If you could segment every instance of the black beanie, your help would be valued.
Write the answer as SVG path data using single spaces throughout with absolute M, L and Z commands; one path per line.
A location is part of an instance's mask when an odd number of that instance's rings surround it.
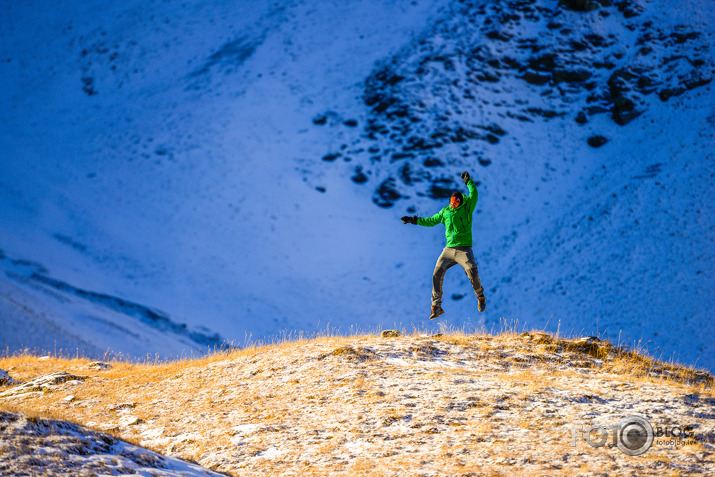
M 463 196 L 461 192 L 459 191 L 454 191 L 451 196 L 452 197 L 457 197 L 461 203 L 462 201 L 463 203 Z M 450 199 L 451 201 L 451 198 Z

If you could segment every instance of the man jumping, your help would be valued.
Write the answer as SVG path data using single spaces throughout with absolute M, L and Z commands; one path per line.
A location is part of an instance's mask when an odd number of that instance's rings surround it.
M 401 218 L 403 224 L 410 223 L 416 225 L 431 227 L 441 223 L 445 224 L 446 245 L 441 254 L 434 269 L 433 276 L 432 302 L 430 319 L 434 319 L 445 313 L 441 306 L 443 291 L 443 282 L 446 271 L 455 264 L 460 264 L 466 273 L 478 298 L 478 310 L 481 312 L 485 310 L 486 302 L 472 248 L 472 219 L 478 197 L 476 186 L 466 171 L 460 175 L 469 191 L 469 196 L 464 196 L 459 190 L 452 193 L 449 206 L 445 207 L 432 217 L 405 216 Z

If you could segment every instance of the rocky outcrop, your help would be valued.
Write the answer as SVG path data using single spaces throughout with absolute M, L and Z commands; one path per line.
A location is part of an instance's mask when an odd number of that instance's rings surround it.
M 4 370 L 0 369 L 0 386 L 12 385 L 18 383 Z
M 352 181 L 365 185 L 367 176 L 387 177 L 377 184 L 373 202 L 380 207 L 392 207 L 416 189 L 416 195 L 440 199 L 448 196 L 444 178 L 461 169 L 500 163 L 496 147 L 507 136 L 510 121 L 533 124 L 569 117 L 584 125 L 595 115 L 609 114 L 614 123 L 625 127 L 645 113 L 655 97 L 663 101 L 711 82 L 713 74 L 710 46 L 702 32 L 686 26 L 668 27 L 648 19 L 642 6 L 631 0 L 561 0 L 557 3 L 538 0 L 513 0 L 494 2 L 464 0 L 415 40 L 393 56 L 380 63 L 365 80 L 362 99 L 368 115 L 359 138 L 341 154 L 349 155 L 361 168 Z M 335 113 L 327 112 L 314 118 L 314 124 L 345 128 L 344 120 L 329 121 Z M 322 159 L 334 163 L 335 152 Z M 517 90 L 498 100 L 506 88 L 512 91 Z M 502 118 L 495 125 L 494 117 Z
M 87 368 L 94 370 L 107 370 L 112 368 L 112 365 L 108 363 L 101 361 L 96 361 L 89 364 Z
M 26 416 L 21 413 L 0 412 L 0 442 L 2 442 L 2 459 L 0 459 L 0 475 L 31 476 L 70 475 L 150 475 L 158 477 L 211 477 L 220 475 L 198 465 L 162 455 L 141 447 L 129 444 L 112 435 L 95 431 L 74 423 L 55 419 L 44 419 Z
M 603 136 L 599 135 L 594 135 L 589 137 L 587 141 L 589 146 L 594 147 L 592 148 L 597 148 L 602 146 L 608 142 L 608 139 Z
M 18 395 L 33 392 L 49 392 L 57 388 L 58 385 L 65 384 L 78 384 L 88 378 L 85 376 L 79 376 L 73 375 L 64 371 L 59 371 L 43 375 L 13 387 L 5 392 L 0 393 L 0 397 L 5 397 Z
M 489 334 L 406 334 L 404 330 L 399 336 L 334 336 L 234 351 L 203 359 L 115 368 L 111 374 L 47 394 L 33 393 L 13 402 L 33 410 L 48 408 L 48 402 L 60 401 L 51 411 L 79 424 L 0 415 L 0 441 L 3 446 L 0 474 L 48 475 L 79 474 L 67 461 L 88 473 L 164 475 L 169 464 L 162 457 L 136 447 L 127 455 L 115 435 L 162 453 L 193 460 L 206 468 L 232 475 L 259 476 L 293 474 L 296 469 L 308 469 L 308 475 L 336 475 L 353 469 L 355 474 L 395 476 L 412 475 L 427 471 L 431 475 L 470 475 L 473 468 L 485 475 L 576 475 L 586 468 L 595 475 L 661 476 L 664 470 L 690 475 L 711 475 L 715 460 L 711 431 L 715 422 L 711 374 L 659 361 L 592 336 L 566 339 L 543 332 Z M 625 416 L 645 416 L 654 429 L 688 425 L 690 437 L 675 445 L 654 444 L 636 459 L 615 446 L 594 446 L 580 436 L 574 443 L 574 429 L 605 428 L 610 432 Z M 165 469 L 137 469 L 136 462 L 147 468 L 149 463 L 161 463 Z M 110 454 L 128 468 L 120 473 Z M 111 467 L 78 467 L 102 461 Z M 109 429 L 115 437 L 87 429 Z M 28 362 L 26 369 L 47 365 Z M 121 459 L 144 456 L 133 463 Z M 83 462 L 77 455 L 94 456 Z

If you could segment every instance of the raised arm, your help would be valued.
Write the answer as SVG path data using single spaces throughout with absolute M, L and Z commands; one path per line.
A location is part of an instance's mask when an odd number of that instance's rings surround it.
M 469 203 L 469 209 L 473 212 L 476 206 L 478 198 L 478 193 L 476 185 L 472 179 L 467 171 L 464 171 L 461 176 L 465 183 L 469 191 L 469 195 L 466 199 Z

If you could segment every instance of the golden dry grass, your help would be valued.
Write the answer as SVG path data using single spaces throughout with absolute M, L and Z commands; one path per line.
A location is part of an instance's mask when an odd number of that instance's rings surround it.
M 159 362 L 112 361 L 110 370 L 89 370 L 90 360 L 23 355 L 1 358 L 0 367 L 22 382 L 58 370 L 89 377 L 81 386 L 59 386 L 51 392 L 0 400 L 0 409 L 79 423 L 163 453 L 176 454 L 215 469 L 240 475 L 292 470 L 311 475 L 341 473 L 347 475 L 399 475 L 418 469 L 446 474 L 511 475 L 542 475 L 548 468 L 538 463 L 542 455 L 524 456 L 523 444 L 528 436 L 546 436 L 546 449 L 558 455 L 571 418 L 560 411 L 551 417 L 541 414 L 550 393 L 568 390 L 569 383 L 584 383 L 592 372 L 600 384 L 586 393 L 586 400 L 607 400 L 612 389 L 660 386 L 677 395 L 694 394 L 713 400 L 712 376 L 694 369 L 663 363 L 633 351 L 620 349 L 609 343 L 560 338 L 544 333 L 508 333 L 472 335 L 454 332 L 427 339 L 417 336 L 381 339 L 370 335 L 344 337 L 328 336 L 218 352 L 201 358 Z M 581 464 L 552 469 L 562 475 L 608 471 L 610 464 L 598 461 L 603 449 L 579 448 Z M 464 395 L 454 396 L 455 383 L 479 382 L 486 373 L 498 385 L 490 395 L 459 386 Z M 395 346 L 405 361 L 397 368 L 386 362 L 379 346 Z M 365 456 L 348 446 L 354 440 L 381 451 Z M 712 449 L 693 447 L 682 453 L 700 459 Z M 672 455 L 653 450 L 648 458 L 666 464 Z M 490 464 L 475 464 L 475 451 L 484 448 Z M 235 426 L 256 422 L 260 429 L 243 434 Z M 476 367 L 455 367 L 450 363 L 466 359 L 478 360 Z M 121 417 L 128 415 L 138 418 L 140 425 L 121 426 Z M 425 454 L 410 452 L 432 442 L 438 443 Z M 451 346 L 465 357 L 443 355 L 445 346 Z M 493 434 L 505 425 L 521 433 Z M 145 437 L 147 429 L 166 439 Z M 455 446 L 474 450 L 461 455 Z M 230 460 L 238 448 L 242 457 Z M 451 412 L 456 399 L 461 407 Z M 311 462 L 310 451 L 319 455 Z M 410 390 L 418 383 L 422 391 Z

